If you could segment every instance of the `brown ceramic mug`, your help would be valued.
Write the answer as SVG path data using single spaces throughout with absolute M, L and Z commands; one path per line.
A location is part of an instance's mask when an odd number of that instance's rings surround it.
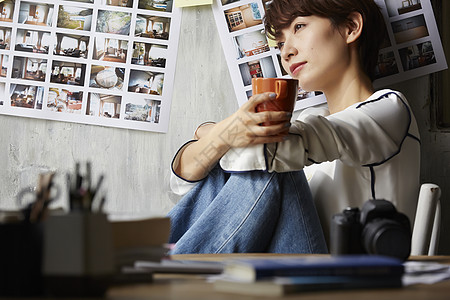
M 256 107 L 257 112 L 266 111 L 282 111 L 291 112 L 293 111 L 298 94 L 298 80 L 294 79 L 284 78 L 252 78 L 252 94 L 254 95 L 263 93 L 268 92 L 272 92 L 276 94 L 276 98 L 265 102 L 260 104 Z M 278 122 L 266 122 L 261 125 L 272 125 Z

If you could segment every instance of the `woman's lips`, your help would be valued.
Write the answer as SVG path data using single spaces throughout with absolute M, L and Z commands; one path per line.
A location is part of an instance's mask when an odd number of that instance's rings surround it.
M 306 63 L 307 62 L 300 62 L 302 63 L 297 63 L 290 66 L 290 71 L 292 75 L 293 76 L 294 76 L 301 71 Z

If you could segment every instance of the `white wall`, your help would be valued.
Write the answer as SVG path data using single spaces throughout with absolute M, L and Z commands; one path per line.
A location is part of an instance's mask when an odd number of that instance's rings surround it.
M 65 173 L 74 168 L 75 161 L 92 161 L 94 171 L 96 176 L 104 172 L 106 176 L 104 184 L 109 189 L 105 209 L 112 212 L 144 212 L 156 214 L 164 214 L 173 206 L 168 191 L 169 166 L 173 155 L 181 144 L 192 137 L 192 133 L 198 124 L 205 120 L 219 120 L 235 110 L 237 105 L 215 24 L 210 7 L 206 6 L 198 8 L 190 8 L 183 11 L 182 25 L 169 130 L 167 134 L 156 133 L 36 119 L 0 115 L 0 171 L 0 209 L 11 209 L 16 207 L 15 196 L 22 187 L 36 184 L 38 173 L 53 169 L 60 174 L 55 180 L 63 186 Z M 65 199 L 61 199 L 58 204 L 66 205 Z
M 218 121 L 231 113 L 238 107 L 210 7 L 203 6 L 196 8 L 187 8 L 183 10 L 182 25 L 169 130 L 167 134 L 154 133 L 53 121 L 49 121 L 0 115 L 0 183 L 0 209 L 15 207 L 15 196 L 21 187 L 35 184 L 38 174 L 43 171 L 54 170 L 59 171 L 58 182 L 63 183 L 63 174 L 74 167 L 75 161 L 92 160 L 95 175 L 106 173 L 105 185 L 108 189 L 106 210 L 112 212 L 144 212 L 156 214 L 165 214 L 173 205 L 171 201 L 174 197 L 168 193 L 169 166 L 173 155 L 180 145 L 190 138 L 197 124 L 207 120 Z M 422 181 L 433 181 L 443 186 L 443 197 L 449 196 L 450 158 L 450 135 L 440 132 L 430 131 L 430 96 L 429 77 L 426 76 L 395 85 L 394 88 L 401 90 L 409 99 L 417 118 L 421 131 L 423 151 L 422 174 Z M 450 254 L 449 241 L 441 237 L 441 251 Z M 443 223 L 449 225 L 449 205 L 444 204 Z M 58 204 L 66 204 L 62 198 Z

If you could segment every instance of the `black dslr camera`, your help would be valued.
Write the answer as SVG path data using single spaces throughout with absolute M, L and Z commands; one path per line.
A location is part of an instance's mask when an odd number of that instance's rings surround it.
M 341 213 L 334 215 L 331 222 L 330 241 L 331 254 L 335 255 L 350 254 L 374 254 L 394 257 L 405 260 L 409 257 L 411 249 L 411 228 L 409 220 L 407 216 L 398 212 L 392 203 L 386 200 L 370 200 L 365 202 L 361 210 L 357 208 L 347 208 Z

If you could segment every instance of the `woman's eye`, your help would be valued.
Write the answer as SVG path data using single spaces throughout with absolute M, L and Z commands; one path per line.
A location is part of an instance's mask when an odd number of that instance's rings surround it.
M 294 28 L 294 30 L 295 32 L 299 30 L 305 26 L 304 24 L 296 24 Z
M 281 49 L 284 45 L 284 42 L 279 42 L 278 41 L 277 46 L 281 51 Z

